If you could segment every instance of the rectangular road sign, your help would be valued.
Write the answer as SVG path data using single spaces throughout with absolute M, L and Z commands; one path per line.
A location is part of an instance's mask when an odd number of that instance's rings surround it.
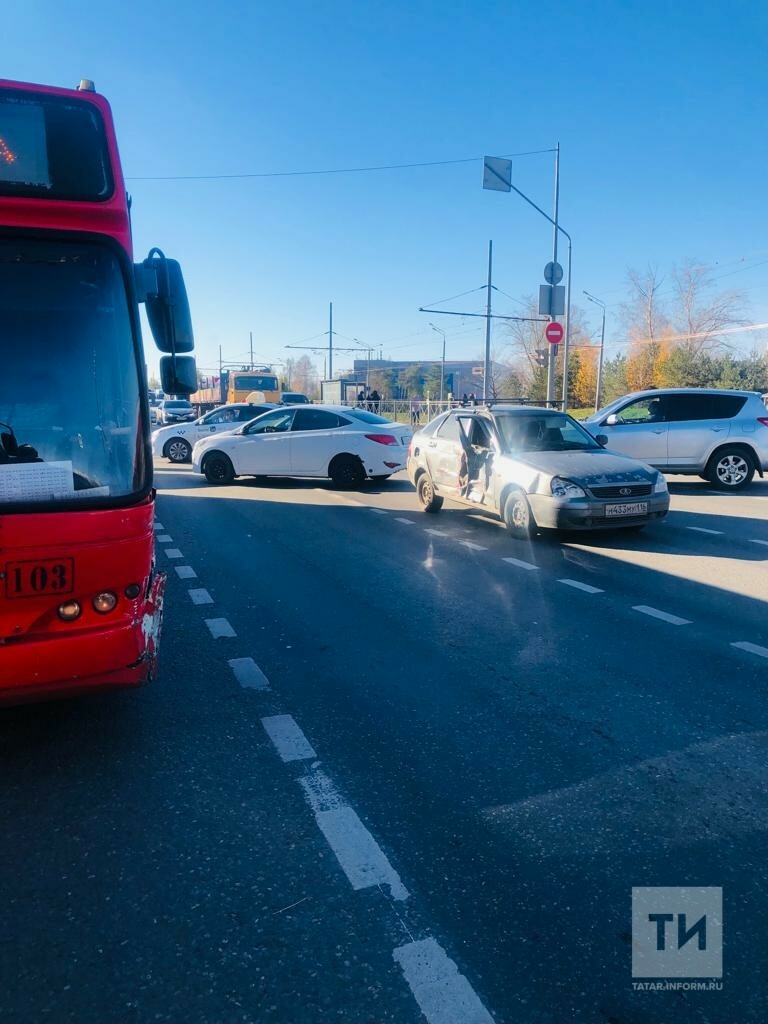
M 508 192 L 511 191 L 511 171 L 512 165 L 510 160 L 485 156 L 484 161 L 483 188 L 488 189 Z
M 539 292 L 539 315 L 552 316 L 563 316 L 565 313 L 565 287 L 561 285 L 540 285 Z

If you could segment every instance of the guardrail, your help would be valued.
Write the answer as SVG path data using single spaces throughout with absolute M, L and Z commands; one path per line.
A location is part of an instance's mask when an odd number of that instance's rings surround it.
M 542 408 L 551 407 L 559 410 L 560 403 L 556 401 L 546 402 L 516 396 L 507 398 L 481 399 L 463 401 L 457 400 L 438 400 L 424 399 L 420 401 L 391 399 L 368 400 L 342 403 L 352 408 L 362 408 L 396 422 L 418 424 L 427 423 L 441 413 L 452 409 L 463 408 L 470 410 L 477 407 L 491 407 L 495 405 L 510 404 Z

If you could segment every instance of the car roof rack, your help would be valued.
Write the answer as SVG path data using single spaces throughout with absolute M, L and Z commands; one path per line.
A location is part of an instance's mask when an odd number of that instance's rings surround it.
M 532 406 L 538 408 L 548 408 L 559 409 L 561 405 L 561 401 L 556 401 L 538 400 L 520 396 L 509 397 L 477 398 L 474 400 L 468 399 L 466 403 L 459 400 L 457 403 L 459 407 L 469 408 L 474 407 L 487 407 L 491 408 L 495 405 L 509 405 Z M 457 402 L 455 398 L 453 402 Z

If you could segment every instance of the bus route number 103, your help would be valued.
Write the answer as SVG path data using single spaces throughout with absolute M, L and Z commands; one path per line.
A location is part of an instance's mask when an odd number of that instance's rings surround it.
M 74 558 L 60 558 L 48 560 L 15 562 L 7 563 L 4 571 L 6 596 L 8 599 L 73 593 L 74 588 Z

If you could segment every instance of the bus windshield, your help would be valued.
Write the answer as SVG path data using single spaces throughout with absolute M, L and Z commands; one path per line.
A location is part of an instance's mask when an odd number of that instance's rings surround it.
M 81 503 L 93 506 L 94 500 L 124 498 L 144 491 L 151 485 L 140 426 L 139 367 L 124 281 L 117 256 L 111 248 L 93 243 L 56 242 L 0 238 L 0 327 L 4 360 L 0 373 L 0 509 L 45 505 L 46 509 Z

